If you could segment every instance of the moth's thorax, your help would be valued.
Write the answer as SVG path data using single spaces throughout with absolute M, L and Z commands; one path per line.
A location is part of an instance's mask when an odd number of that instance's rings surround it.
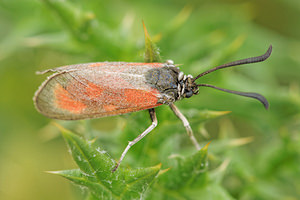
M 179 68 L 174 65 L 172 61 L 167 61 L 164 67 L 151 69 L 147 72 L 146 77 L 147 84 L 156 89 L 161 93 L 160 103 L 166 104 L 170 104 L 174 102 L 183 98 L 189 98 L 195 94 L 198 94 L 198 88 L 192 80 L 192 75 L 185 75 Z

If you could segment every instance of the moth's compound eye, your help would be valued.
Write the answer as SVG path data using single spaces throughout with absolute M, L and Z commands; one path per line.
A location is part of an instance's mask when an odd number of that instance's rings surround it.
M 185 94 L 185 98 L 191 98 L 189 97 L 193 96 L 193 91 L 191 89 L 189 92 L 188 90 Z

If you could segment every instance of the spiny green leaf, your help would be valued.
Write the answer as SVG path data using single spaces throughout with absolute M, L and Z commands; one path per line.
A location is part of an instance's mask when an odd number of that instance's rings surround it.
M 152 41 L 144 23 L 143 21 L 144 32 L 145 36 L 145 50 L 144 61 L 147 63 L 157 62 L 161 62 L 160 54 L 159 50 L 155 44 Z
M 209 143 L 207 145 L 193 155 L 189 157 L 185 158 L 177 157 L 177 166 L 170 170 L 168 174 L 168 179 L 167 184 L 166 186 L 172 189 L 177 189 L 187 187 L 193 184 L 197 179 L 201 178 L 201 175 L 205 174 L 207 166 L 207 151 Z
M 117 196 L 115 196 L 106 188 L 99 184 L 95 178 L 95 177 L 90 176 L 87 174 L 81 173 L 83 172 L 79 169 L 74 169 L 72 170 L 66 170 L 54 172 L 49 172 L 55 174 L 56 174 L 68 179 L 77 184 L 84 187 L 89 188 L 89 191 L 93 193 L 94 195 L 98 196 L 102 196 L 106 198 L 107 199 L 111 199 Z
M 85 140 L 71 132 L 59 126 L 68 145 L 74 159 L 80 169 L 72 170 L 68 170 L 57 172 L 56 173 L 82 186 L 89 188 L 89 191 L 93 193 L 93 196 L 103 199 L 140 199 L 152 181 L 156 178 L 161 166 L 159 165 L 153 167 L 131 170 L 133 169 L 119 169 L 113 173 L 111 171 L 115 164 L 115 161 L 104 151 L 100 147 L 96 147 L 93 143 Z
M 157 165 L 157 166 L 141 169 L 127 171 L 125 179 L 127 183 L 127 187 L 121 197 L 124 199 L 141 199 L 146 190 L 148 185 L 151 184 L 154 179 L 157 175 L 161 167 L 161 165 Z

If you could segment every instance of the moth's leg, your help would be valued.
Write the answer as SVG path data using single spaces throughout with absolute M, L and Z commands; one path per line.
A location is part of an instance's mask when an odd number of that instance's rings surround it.
M 196 147 L 197 150 L 200 150 L 201 149 L 200 146 L 197 141 L 195 137 L 188 121 L 186 118 L 174 104 L 171 104 L 169 105 L 172 110 L 178 118 L 182 121 L 184 126 L 186 129 L 187 133 L 195 147 Z
M 118 162 L 114 168 L 113 168 L 112 172 L 116 171 L 120 164 L 124 158 L 126 154 L 130 148 L 144 137 L 156 127 L 158 123 L 156 115 L 154 108 L 150 109 L 149 108 L 149 112 L 152 123 L 147 129 L 136 138 L 132 141 L 129 141 L 128 145 L 127 146 L 123 152 Z

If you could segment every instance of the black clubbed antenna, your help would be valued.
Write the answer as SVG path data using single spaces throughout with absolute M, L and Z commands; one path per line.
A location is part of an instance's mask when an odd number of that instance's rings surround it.
M 219 90 L 229 93 L 236 94 L 238 95 L 247 97 L 256 99 L 260 101 L 264 106 L 267 110 L 269 108 L 269 104 L 266 98 L 263 96 L 257 93 L 243 92 L 230 90 L 222 88 L 219 88 L 219 87 L 207 84 L 198 84 L 197 86 L 209 87 Z
M 216 67 L 206 71 L 200 74 L 191 80 L 193 81 L 193 82 L 199 78 L 214 71 L 225 68 L 239 65 L 248 64 L 252 63 L 261 62 L 265 60 L 271 55 L 272 50 L 272 46 L 271 44 L 266 52 L 266 53 L 260 56 L 248 58 L 232 62 L 222 65 Z M 257 93 L 243 92 L 230 90 L 222 88 L 208 84 L 197 84 L 198 87 L 209 87 L 226 92 L 243 96 L 256 99 L 260 101 L 264 106 L 267 110 L 269 106 L 269 104 L 266 98 L 263 96 Z
M 248 64 L 252 63 L 261 62 L 265 60 L 271 55 L 272 49 L 272 45 L 270 45 L 266 53 L 260 56 L 247 58 L 245 59 L 239 60 L 225 64 L 221 65 L 206 71 L 200 74 L 194 78 L 193 77 L 193 81 L 194 81 L 203 76 L 214 71 L 225 68 L 239 65 Z

